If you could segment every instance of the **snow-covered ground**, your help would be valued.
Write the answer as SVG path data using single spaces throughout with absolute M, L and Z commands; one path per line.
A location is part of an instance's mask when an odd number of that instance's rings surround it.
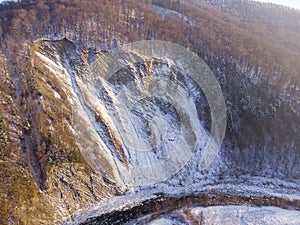
M 80 59 L 77 55 L 76 50 L 70 50 L 67 56 L 51 56 L 37 52 L 37 55 L 60 81 L 63 89 L 68 95 L 74 107 L 73 114 L 73 131 L 78 140 L 78 145 L 82 154 L 92 167 L 127 191 L 126 195 L 109 200 L 89 209 L 83 210 L 68 218 L 66 224 L 80 223 L 89 218 L 115 211 L 121 211 L 139 204 L 145 200 L 153 200 L 158 192 L 166 195 L 179 196 L 189 195 L 208 190 L 219 191 L 233 196 L 276 197 L 288 200 L 300 200 L 300 185 L 299 180 L 290 181 L 272 177 L 257 176 L 246 174 L 235 176 L 228 174 L 221 175 L 220 171 L 225 171 L 232 166 L 230 161 L 218 154 L 211 165 L 204 171 L 199 170 L 199 163 L 210 136 L 198 117 L 201 113 L 197 109 L 205 107 L 205 98 L 195 86 L 192 79 L 188 79 L 187 72 L 174 67 L 171 59 L 165 58 L 163 62 L 149 62 L 139 66 L 124 60 L 128 67 L 121 68 L 108 80 L 97 76 L 92 78 L 93 74 L 79 74 L 76 66 L 81 64 Z M 207 208 L 190 208 L 190 212 L 196 217 L 200 215 L 211 224 L 216 224 L 227 216 L 231 219 L 223 221 L 228 224 L 248 223 L 277 224 L 284 224 L 293 216 L 290 224 L 299 224 L 299 211 L 287 211 L 276 208 L 262 207 L 226 206 L 220 207 L 214 206 Z M 171 222 L 167 215 L 152 223 L 157 224 Z M 111 70 L 111 66 L 101 59 L 101 71 Z M 173 96 L 161 90 L 174 90 Z M 162 169 L 161 163 L 169 161 Z M 181 78 L 177 77 L 179 70 Z M 215 216 L 211 217 L 213 210 Z M 139 56 L 142 61 L 147 61 Z M 174 82 L 169 83 L 171 78 Z
M 153 7 L 162 17 L 164 20 L 167 16 L 172 17 L 174 17 L 175 16 L 183 19 L 184 21 L 185 22 L 192 26 L 195 26 L 196 24 L 196 22 L 191 20 L 185 15 L 180 13 L 173 10 L 168 9 L 155 5 L 153 5 Z
M 148 221 L 150 216 L 147 216 L 136 221 L 130 222 L 127 224 L 138 224 L 161 225 L 196 224 L 215 224 L 230 225 L 251 224 L 278 225 L 287 224 L 292 225 L 296 225 L 300 224 L 300 211 L 290 211 L 275 207 L 260 207 L 238 206 L 212 206 L 206 208 L 202 207 L 198 207 L 178 210 L 170 213 L 167 215 L 160 216 L 159 218 Z

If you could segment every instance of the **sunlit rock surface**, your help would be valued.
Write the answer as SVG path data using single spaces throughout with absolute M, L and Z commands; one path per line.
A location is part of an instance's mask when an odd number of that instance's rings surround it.
M 200 88 L 182 71 L 167 62 L 142 60 L 141 64 L 130 64 L 111 76 L 109 80 L 92 77 L 89 65 L 97 60 L 106 57 L 104 53 L 87 52 L 83 56 L 77 51 L 74 44 L 66 40 L 56 42 L 46 41 L 38 43 L 41 47 L 35 53 L 39 62 L 44 64 L 59 83 L 54 93 L 67 93 L 69 103 L 72 109 L 72 121 L 70 125 L 81 153 L 87 162 L 107 180 L 130 194 L 139 193 L 150 198 L 152 194 L 161 193 L 183 196 L 203 190 L 213 190 L 231 196 L 253 196 L 260 199 L 278 198 L 285 202 L 290 202 L 293 209 L 299 209 L 299 151 L 299 139 L 296 134 L 299 128 L 299 117 L 298 112 L 281 102 L 276 111 L 262 105 L 264 101 L 269 101 L 271 97 L 276 100 L 268 104 L 278 104 L 279 99 L 290 98 L 277 93 L 275 89 L 268 92 L 265 98 L 246 97 L 243 93 L 253 93 L 254 96 L 262 92 L 267 84 L 262 81 L 260 88 L 256 82 L 251 82 L 252 78 L 245 76 L 238 82 L 234 76 L 221 80 L 221 85 L 224 90 L 228 113 L 229 122 L 224 142 L 219 153 L 210 167 L 203 171 L 199 171 L 198 165 L 201 158 L 201 151 L 205 146 L 209 137 L 210 120 L 208 103 Z M 165 171 L 149 170 L 149 175 L 167 177 L 163 181 L 153 185 L 137 186 L 136 176 L 131 176 L 128 169 L 133 165 L 154 165 L 171 154 L 182 126 L 190 126 L 190 135 L 185 142 L 195 141 L 196 146 L 190 160 L 172 176 L 166 176 Z M 187 124 L 182 123 L 174 105 L 168 103 L 168 97 L 158 98 L 150 95 L 142 99 L 134 99 L 136 92 L 147 92 L 147 85 L 156 83 L 148 77 L 163 79 L 175 74 L 181 83 L 182 94 L 178 94 L 182 109 L 187 109 L 188 117 L 191 121 Z M 124 132 L 130 137 L 141 140 L 139 148 L 149 150 L 146 152 L 134 151 L 134 143 L 124 137 Z M 289 203 L 280 203 L 281 200 L 268 203 L 280 207 L 287 207 Z M 249 219 L 254 221 L 265 213 L 257 213 Z M 224 214 L 223 208 L 218 211 L 218 218 L 222 218 Z M 100 210 L 96 210 L 91 217 L 103 214 Z M 242 76 L 245 70 L 241 67 L 236 72 Z M 232 220 L 236 222 L 238 216 L 232 211 Z M 90 215 L 88 210 L 83 212 L 82 218 L 89 218 L 83 214 Z M 203 211 L 204 215 L 209 214 L 210 208 Z M 105 206 L 113 211 L 112 203 Z M 258 201 L 257 205 L 265 205 L 264 201 Z M 272 209 L 277 216 L 282 212 Z M 236 88 L 240 88 L 240 96 L 237 95 Z M 237 199 L 236 204 L 246 204 Z M 228 200 L 224 200 L 223 204 L 231 204 Z M 166 217 L 158 221 L 170 220 Z M 129 200 L 128 206 L 124 205 L 125 209 L 131 205 Z M 275 124 L 282 128 L 275 129 Z M 165 85 L 163 80 L 159 85 Z M 260 123 L 254 121 L 255 117 Z

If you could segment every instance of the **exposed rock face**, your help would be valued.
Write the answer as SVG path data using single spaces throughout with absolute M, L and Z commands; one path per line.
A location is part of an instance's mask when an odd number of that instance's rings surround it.
M 96 54 L 92 51 L 78 52 L 72 42 L 65 39 L 60 41 L 38 41 L 31 47 L 30 54 L 32 77 L 27 86 L 32 89 L 31 94 L 25 97 L 27 117 L 21 118 L 17 115 L 1 121 L 1 144 L 4 150 L 9 148 L 8 143 L 14 144 L 13 151 L 4 155 L 3 168 L 12 180 L 2 188 L 13 190 L 12 196 L 23 196 L 22 189 L 31 190 L 33 194 L 27 199 L 15 200 L 14 205 L 24 205 L 18 209 L 6 208 L 12 215 L 9 221 L 34 221 L 38 223 L 49 220 L 59 221 L 61 217 L 111 196 L 118 190 L 121 192 L 131 187 L 133 181 L 126 180 L 123 171 L 134 162 L 140 164 L 147 162 L 156 163 L 155 159 L 141 157 L 131 158 L 116 133 L 114 121 L 110 115 L 117 107 L 116 95 L 104 80 L 91 80 L 99 82 L 89 88 L 90 81 L 89 65 L 98 57 L 106 57 L 101 53 Z M 245 192 L 268 192 L 292 194 L 291 198 L 298 198 L 299 185 L 299 142 L 297 134 L 299 130 L 299 109 L 293 108 L 292 101 L 298 96 L 279 95 L 275 88 L 271 90 L 259 75 L 248 77 L 248 69 L 241 66 L 235 68 L 234 75 L 224 76 L 219 72 L 227 103 L 229 124 L 223 146 L 219 155 L 212 166 L 203 172 L 199 172 L 197 165 L 200 155 L 195 154 L 191 161 L 175 176 L 156 186 L 150 187 L 150 191 L 172 192 L 178 188 L 188 192 L 200 187 L 214 188 L 223 183 L 227 185 L 219 187 L 223 192 L 235 186 Z M 166 63 L 144 61 L 142 64 L 122 69 L 111 80 L 120 80 L 112 86 L 118 91 L 122 85 L 132 81 L 139 82 L 140 78 L 154 73 L 158 77 L 175 71 L 187 86 L 192 87 L 192 82 Z M 190 94 L 198 111 L 196 115 L 200 120 L 204 130 L 196 135 L 205 135 L 210 126 L 207 103 L 198 86 Z M 175 109 L 167 103 L 149 99 L 149 106 L 158 107 L 156 113 L 167 116 L 165 119 L 176 132 L 180 127 Z M 2 76 L 9 89 L 2 91 L 3 101 L 2 116 L 12 115 L 19 110 L 10 99 L 13 94 L 8 91 L 14 89 L 13 82 L 6 76 Z M 148 127 L 147 121 L 138 108 L 133 108 L 135 135 L 145 135 L 149 132 L 155 132 Z M 163 148 L 155 153 L 158 157 L 169 153 Z M 28 120 L 28 126 L 22 127 L 20 124 L 22 120 Z M 22 188 L 15 189 L 16 182 L 20 182 Z M 259 184 L 260 189 L 246 189 Z M 42 143 L 39 139 L 45 140 L 46 146 L 38 146 Z M 17 162 L 28 161 L 28 167 Z M 40 218 L 33 215 L 39 211 Z M 212 69 L 219 69 L 212 64 Z M 63 162 L 67 157 L 70 162 Z M 4 70 L 6 64 L 2 61 Z M 7 163 L 15 165 L 11 167 Z M 94 157 L 99 159 L 90 160 Z M 94 153 L 89 150 L 94 149 Z
M 50 78 L 37 75 L 38 83 L 38 90 L 47 88 L 47 94 L 52 92 L 52 96 L 40 94 L 38 100 L 42 108 L 49 114 L 55 112 L 51 105 L 46 104 L 48 100 L 60 102 L 64 100 L 63 95 L 68 96 L 63 107 L 66 107 L 65 114 L 71 109 L 70 122 L 65 129 L 71 128 L 72 132 L 70 135 L 78 146 L 82 155 L 95 170 L 101 172 L 106 179 L 111 181 L 121 188 L 139 185 L 138 176 L 145 176 L 151 165 L 156 165 L 162 159 L 167 160 L 178 143 L 182 126 L 187 126 L 186 131 L 183 135 L 180 149 L 195 145 L 198 138 L 202 135 L 202 143 L 197 144 L 203 148 L 208 138 L 208 134 L 200 124 L 198 116 L 204 112 L 197 112 L 194 101 L 198 100 L 198 107 L 205 107 L 206 102 L 199 89 L 193 81 L 180 73 L 164 62 L 147 61 L 140 57 L 139 64 L 129 64 L 120 70 L 106 81 L 88 70 L 87 58 L 89 53 L 85 55 L 76 51 L 74 44 L 66 40 L 54 42 L 46 41 L 35 44 L 31 53 L 34 58 L 34 64 L 44 67 L 46 71 L 51 73 Z M 174 80 L 191 88 L 185 92 L 183 88 L 172 87 L 177 103 L 172 104 L 173 96 L 155 96 L 154 92 L 157 88 L 165 92 L 161 87 L 169 84 L 162 79 L 162 75 L 166 78 L 173 76 L 179 76 Z M 154 179 L 159 175 L 165 179 L 172 174 L 167 175 L 157 166 L 148 175 Z M 180 155 L 181 150 L 174 160 L 183 165 L 175 165 L 173 174 L 187 162 L 189 158 L 182 160 L 186 155 Z M 104 64 L 98 65 L 102 71 L 110 70 L 113 65 Z M 137 91 L 149 97 L 137 99 Z M 53 83 L 57 84 L 50 90 L 51 86 L 43 87 L 44 83 Z M 99 60 L 104 61 L 107 56 L 99 53 Z M 143 172 L 142 165 L 148 165 Z M 129 96 L 135 96 L 131 100 Z M 154 81 L 161 78 L 159 82 Z M 167 135 L 167 138 L 161 135 Z
M 204 113 L 208 106 L 198 87 L 177 71 L 166 63 L 148 62 L 138 65 L 132 65 L 124 68 L 115 75 L 111 77 L 109 82 L 102 79 L 93 77 L 88 68 L 88 57 L 92 57 L 88 52 L 84 53 L 77 52 L 74 44 L 66 40 L 54 42 L 47 41 L 36 44 L 37 51 L 32 52 L 35 59 L 34 63 L 42 66 L 54 75 L 37 77 L 41 86 L 48 81 L 42 79 L 51 79 L 57 82 L 55 87 L 48 87 L 48 92 L 52 92 L 51 101 L 65 101 L 66 113 L 72 113 L 68 126 L 73 128 L 71 136 L 76 137 L 79 145 L 83 145 L 81 149 L 88 148 L 88 143 L 84 143 L 85 134 L 95 146 L 96 154 L 106 154 L 99 158 L 113 157 L 126 166 L 129 162 L 128 153 L 116 130 L 118 125 L 112 115 L 113 113 L 126 114 L 125 110 L 118 112 L 121 99 L 116 99 L 121 96 L 115 93 L 122 89 L 122 85 L 126 85 L 131 82 L 137 82 L 144 77 L 151 76 L 164 76 L 176 73 L 181 81 L 192 90 L 189 94 L 193 98 L 198 109 L 198 114 L 207 131 L 210 125 L 210 118 Z M 272 85 L 264 81 L 263 74 L 247 75 L 247 68 L 241 66 L 221 81 L 227 101 L 229 124 L 220 160 L 226 165 L 222 171 L 223 175 L 233 176 L 245 175 L 273 177 L 289 181 L 299 177 L 299 162 L 297 158 L 297 148 L 299 141 L 297 135 L 299 120 L 299 111 L 293 103 L 297 103 L 297 94 L 290 96 L 281 93 L 274 88 L 270 89 Z M 139 108 L 133 108 L 135 121 L 132 125 L 135 131 L 131 135 L 145 136 L 153 134 L 143 125 L 143 121 L 136 122 L 140 119 L 148 120 L 140 115 Z M 112 165 L 102 162 L 109 167 L 92 165 L 115 182 L 121 184 L 116 171 L 119 164 Z M 157 111 L 169 111 L 175 118 L 170 121 L 166 118 L 167 124 L 172 124 L 178 119 L 171 108 L 163 102 L 157 102 L 158 107 Z M 47 105 L 47 96 L 40 96 L 43 100 L 42 106 L 50 115 L 54 111 L 51 105 Z M 291 157 L 283 157 L 282 152 L 288 153 Z M 106 58 L 101 52 L 97 56 Z M 152 148 L 152 143 L 148 142 L 148 147 Z M 282 129 L 276 129 L 279 123 Z M 107 150 L 98 152 L 98 148 Z M 275 160 L 278 167 L 273 167 Z M 105 158 L 109 161 L 113 161 L 112 158 Z M 63 94 L 69 98 L 64 99 Z M 105 68 L 100 68 L 105 72 Z M 191 105 L 186 107 L 191 109 Z M 251 164 L 247 161 L 251 159 Z
M 153 141 L 144 142 L 145 147 L 156 149 L 149 155 L 131 154 L 129 143 L 124 143 L 118 132 L 118 123 L 133 118 L 132 124 L 126 128 L 131 137 L 137 136 L 141 137 L 156 134 L 156 130 L 150 127 L 148 119 L 157 116 L 165 119 L 175 133 L 167 133 L 176 137 L 176 131 L 183 125 L 175 109 L 166 102 L 154 98 L 142 103 L 134 103 L 129 113 L 133 113 L 129 117 L 125 115 L 127 111 L 122 110 L 120 96 L 116 93 L 131 82 L 135 85 L 141 84 L 143 77 L 153 76 L 160 77 L 168 76 L 172 73 L 176 73 L 186 87 L 190 87 L 189 96 L 197 109 L 189 118 L 196 117 L 192 123 L 202 122 L 204 129 L 190 134 L 200 135 L 204 140 L 210 125 L 210 119 L 205 112 L 209 111 L 207 103 L 199 87 L 194 86 L 193 81 L 165 62 L 159 62 L 143 60 L 141 64 L 132 64 L 119 71 L 107 81 L 93 76 L 88 69 L 93 60 L 89 61 L 89 58 L 104 60 L 106 54 L 100 53 L 94 56 L 92 52 L 77 52 L 74 44 L 67 40 L 53 42 L 49 41 L 37 42 L 32 48 L 33 64 L 47 72 L 47 76 L 36 75 L 38 90 L 44 88 L 39 98 L 42 99 L 41 107 L 50 115 L 56 111 L 48 101 L 64 102 L 65 110 L 63 114 L 71 117 L 66 123 L 64 133 L 68 132 L 73 144 L 78 146 L 81 154 L 90 166 L 100 173 L 96 176 L 101 184 L 106 185 L 99 177 L 104 176 L 105 180 L 112 182 L 121 190 L 125 190 L 131 187 L 135 181 L 126 174 L 127 168 L 135 164 L 142 165 L 146 163 L 155 164 L 173 149 L 166 144 L 160 148 L 153 148 Z M 262 74 L 248 77 L 248 69 L 240 66 L 228 76 L 218 77 L 224 90 L 228 108 L 229 125 L 221 151 L 212 165 L 204 171 L 199 172 L 198 165 L 201 154 L 196 151 L 191 160 L 174 176 L 161 183 L 148 187 L 142 187 L 142 192 L 152 192 L 178 193 L 182 192 L 191 193 L 196 190 L 209 189 L 216 189 L 232 195 L 271 195 L 279 196 L 283 194 L 284 198 L 299 199 L 299 182 L 298 139 L 297 134 L 299 122 L 299 114 L 286 99 L 296 100 L 298 96 L 289 96 L 282 94 L 274 88 L 270 91 L 266 91 L 271 85 L 264 81 Z M 51 187 L 59 190 L 62 184 L 67 184 L 73 190 L 71 183 L 75 171 L 68 182 L 62 179 Z M 83 196 L 80 190 L 74 189 L 74 195 L 83 201 L 89 199 L 89 195 Z M 93 192 L 94 180 L 86 193 Z M 95 199 L 103 197 L 100 190 L 98 195 L 92 195 Z M 276 105 L 282 98 L 286 100 L 280 102 L 285 106 Z M 48 176 L 47 181 L 52 178 L 52 169 Z M 55 86 L 48 85 L 44 87 L 45 83 L 55 83 Z M 288 152 L 289 157 L 284 157 L 283 152 Z M 122 120 L 116 120 L 116 113 Z M 153 107 L 144 112 L 145 107 Z M 86 173 L 81 180 L 86 179 Z M 281 129 L 276 128 L 280 123 Z M 155 115 L 148 114 L 155 111 Z M 160 124 L 158 120 L 155 125 Z M 153 170 L 153 174 L 158 172 Z
M 94 171 L 82 158 L 79 152 L 74 137 L 71 118 L 72 108 L 72 90 L 70 76 L 64 75 L 60 54 L 74 46 L 67 41 L 48 43 L 52 50 L 40 49 L 48 47 L 39 42 L 32 46 L 30 54 L 30 60 L 32 67 L 31 72 L 32 76 L 27 84 L 27 94 L 20 106 L 16 105 L 14 97 L 14 85 L 8 74 L 8 68 L 3 55 L 1 59 L 1 66 L 2 70 L 1 81 L 6 84 L 1 92 L 1 142 L 1 194 L 3 194 L 1 204 L 1 223 L 48 224 L 60 221 L 63 216 L 68 215 L 79 209 L 100 201 L 115 194 L 117 187 L 108 182 L 104 181 L 102 176 L 98 171 Z M 47 57 L 58 57 L 54 60 L 50 63 L 41 60 Z

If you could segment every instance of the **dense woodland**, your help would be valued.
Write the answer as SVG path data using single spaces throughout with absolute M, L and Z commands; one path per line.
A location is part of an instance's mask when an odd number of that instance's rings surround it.
M 0 5 L 0 30 L 2 47 L 8 50 L 6 55 L 12 63 L 16 58 L 16 53 L 24 43 L 30 44 L 34 40 L 42 38 L 61 38 L 66 37 L 79 43 L 83 47 L 95 46 L 99 48 L 108 48 L 113 38 L 117 39 L 121 43 L 149 39 L 160 39 L 178 43 L 187 47 L 198 53 L 202 52 L 213 57 L 226 55 L 227 59 L 231 57 L 245 65 L 260 67 L 271 77 L 273 73 L 284 73 L 288 83 L 291 77 L 295 77 L 299 74 L 300 34 L 300 15 L 299 11 L 267 4 L 257 4 L 252 8 L 253 2 L 232 0 L 228 1 L 191 1 L 199 6 L 189 5 L 188 1 L 170 0 L 166 1 L 158 0 L 147 0 L 141 1 L 131 0 L 101 1 L 91 0 L 87 1 L 49 0 L 24 0 L 19 2 L 7 2 Z M 162 19 L 151 5 L 156 5 L 173 10 L 186 15 L 193 24 L 188 23 L 179 17 L 171 16 Z
M 194 51 L 208 64 L 220 82 L 226 101 L 228 112 L 228 123 L 224 145 L 227 153 L 221 156 L 232 160 L 234 176 L 239 171 L 247 173 L 248 162 L 240 160 L 242 155 L 246 155 L 245 159 L 251 158 L 256 169 L 258 176 L 270 165 L 287 163 L 285 155 L 299 154 L 296 149 L 300 144 L 299 135 L 300 96 L 299 92 L 300 84 L 300 11 L 268 4 L 236 0 L 42 0 L 23 0 L 16 2 L 8 1 L 0 4 L 0 147 L 0 179 L 4 181 L 0 189 L 0 197 L 6 200 L 1 202 L 0 223 L 6 224 L 9 219 L 17 224 L 28 216 L 28 221 L 38 216 L 43 217 L 42 211 L 52 221 L 54 216 L 51 209 L 59 207 L 46 190 L 57 190 L 45 182 L 56 182 L 64 192 L 54 192 L 60 201 L 65 200 L 60 196 L 68 196 L 75 205 L 68 213 L 87 205 L 92 201 L 98 202 L 103 193 L 94 196 L 93 182 L 99 187 L 104 181 L 94 182 L 95 176 L 84 164 L 75 144 L 71 130 L 64 130 L 63 126 L 68 124 L 71 114 L 63 100 L 56 100 L 51 113 L 46 112 L 38 102 L 43 93 L 46 100 L 48 93 L 38 89 L 39 76 L 44 74 L 50 84 L 51 79 L 43 66 L 37 68 L 32 66 L 33 57 L 29 51 L 35 48 L 34 42 L 38 40 L 59 40 L 66 38 L 73 42 L 80 54 L 88 49 L 92 51 L 107 51 L 114 47 L 115 40 L 120 44 L 140 40 L 157 39 L 177 43 Z M 49 178 L 49 174 L 58 174 L 62 170 L 72 174 L 73 167 L 76 163 L 85 168 L 79 179 L 75 178 L 67 183 L 59 177 Z M 285 179 L 292 179 L 300 174 L 298 170 L 279 171 L 281 167 L 275 167 L 273 176 Z M 85 186 L 90 197 L 81 197 L 85 192 L 72 186 L 78 179 Z M 55 127 L 54 133 L 47 133 L 50 125 Z M 69 207 L 69 202 L 62 202 L 65 208 Z M 58 86 L 59 82 L 52 82 L 52 86 Z M 287 162 L 290 166 L 299 164 Z M 49 203 L 43 202 L 49 197 Z M 282 152 L 273 156 L 276 151 Z M 66 161 L 69 168 L 65 169 Z M 300 157 L 294 156 L 295 161 Z

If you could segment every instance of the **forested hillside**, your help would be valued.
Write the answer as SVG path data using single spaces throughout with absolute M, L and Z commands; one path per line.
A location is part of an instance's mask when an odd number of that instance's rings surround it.
M 56 222 L 78 210 L 125 192 L 126 188 L 120 186 L 93 169 L 82 156 L 74 133 L 72 105 L 70 99 L 71 91 L 63 85 L 67 84 L 68 65 L 82 81 L 89 64 L 97 54 L 104 54 L 119 45 L 140 40 L 163 40 L 181 45 L 198 54 L 212 70 L 220 83 L 226 101 L 228 124 L 220 156 L 225 165 L 214 175 L 213 184 L 217 179 L 220 184 L 227 177 L 239 178 L 243 176 L 266 177 L 293 183 L 292 190 L 296 192 L 300 177 L 299 162 L 300 136 L 300 11 L 270 4 L 255 3 L 251 1 L 227 0 L 89 0 L 24 0 L 16 2 L 5 2 L 0 4 L 0 178 L 2 184 L 0 188 L 0 220 L 0 224 L 41 224 Z M 278 187 L 277 183 L 267 182 L 266 186 L 271 185 Z M 210 118 L 202 118 L 204 123 Z

